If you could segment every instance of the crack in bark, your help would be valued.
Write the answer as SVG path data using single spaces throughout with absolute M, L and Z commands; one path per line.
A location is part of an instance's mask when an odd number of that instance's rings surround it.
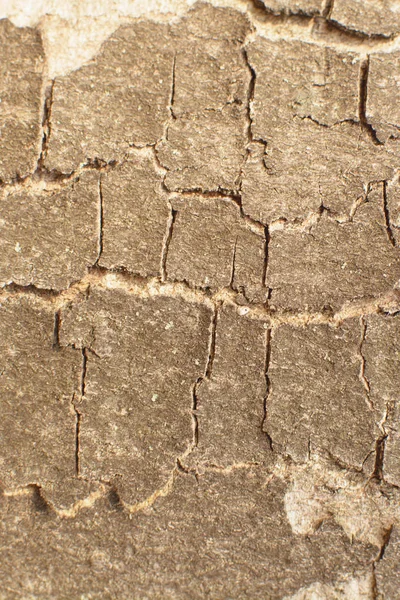
M 271 329 L 267 329 L 265 336 L 265 355 L 264 370 L 265 384 L 266 388 L 265 395 L 263 401 L 263 418 L 261 424 L 261 430 L 266 437 L 271 451 L 274 450 L 272 438 L 268 432 L 267 427 L 268 399 L 270 394 L 271 384 L 269 374 L 269 370 L 271 351 Z
M 289 9 L 284 9 L 279 11 L 275 11 L 265 5 L 262 0 L 251 0 L 253 6 L 252 15 L 255 20 L 275 26 L 284 25 L 288 23 L 310 25 L 314 23 L 315 25 L 323 24 L 324 28 L 318 27 L 318 35 L 324 34 L 325 37 L 333 36 L 333 40 L 337 43 L 343 43 L 343 35 L 347 38 L 349 44 L 363 47 L 365 41 L 371 42 L 375 45 L 392 42 L 398 35 L 397 33 L 386 34 L 380 33 L 369 34 L 361 30 L 344 25 L 332 18 L 331 16 L 333 8 L 334 0 L 326 0 L 324 7 L 319 11 L 313 11 L 307 12 L 303 10 L 293 11 Z
M 173 109 L 175 96 L 176 72 L 176 53 L 174 56 L 172 68 L 171 94 L 169 104 L 169 109 L 172 119 L 175 120 L 177 119 Z M 166 135 L 166 139 L 168 139 L 167 135 L 168 131 L 168 129 L 167 128 Z
M 161 281 L 160 277 L 144 277 L 130 272 L 125 269 L 109 269 L 102 267 L 92 267 L 86 276 L 69 287 L 60 291 L 41 289 L 31 285 L 25 286 L 14 284 L 5 285 L 0 290 L 0 298 L 16 301 L 21 297 L 34 298 L 50 309 L 59 310 L 80 299 L 91 288 L 108 290 L 118 289 L 135 296 L 145 298 L 162 296 L 182 298 L 191 303 L 206 305 L 213 309 L 223 302 L 235 308 L 240 316 L 262 321 L 273 327 L 288 324 L 301 327 L 314 324 L 325 324 L 337 326 L 346 320 L 371 314 L 379 314 L 389 318 L 400 311 L 400 290 L 395 288 L 380 296 L 372 298 L 361 298 L 351 304 L 345 304 L 336 313 L 320 312 L 306 312 L 271 309 L 263 303 L 251 303 L 243 304 L 242 299 L 238 304 L 236 292 L 228 288 L 221 288 L 213 292 L 207 288 L 194 287 L 183 281 Z
M 368 88 L 369 66 L 369 55 L 364 60 L 360 62 L 359 81 L 359 92 L 358 115 L 361 126 L 368 134 L 372 141 L 376 145 L 384 145 L 378 138 L 376 132 L 372 126 L 368 121 L 366 114 L 367 104 Z
M 161 255 L 161 261 L 160 270 L 161 282 L 166 282 L 168 278 L 167 271 L 167 263 L 168 253 L 173 233 L 174 225 L 177 215 L 178 211 L 173 209 L 171 204 L 169 202 L 170 212 L 167 223 L 166 231 L 163 244 Z
M 98 255 L 94 264 L 95 266 L 98 265 L 102 255 L 103 249 L 103 243 L 104 221 L 104 206 L 103 202 L 102 181 L 102 177 L 100 173 L 98 184 L 99 208 L 99 222 L 98 245 Z
M 216 338 L 217 324 L 219 316 L 219 312 L 223 302 L 220 302 L 215 305 L 210 327 L 211 331 L 210 332 L 209 351 L 207 363 L 204 376 L 206 379 L 210 379 L 212 374 L 213 365 L 215 357 L 216 345 Z
M 395 248 L 397 246 L 396 242 L 391 226 L 390 214 L 389 211 L 387 197 L 387 181 L 383 181 L 383 210 L 384 216 L 387 235 L 390 242 Z
M 374 410 L 375 408 L 374 404 L 371 399 L 370 392 L 370 384 L 365 374 L 366 361 L 362 351 L 366 336 L 367 330 L 367 323 L 363 315 L 360 319 L 361 335 L 359 347 L 360 365 L 359 378 L 362 385 L 364 389 L 366 402 L 370 410 Z
M 236 236 L 233 248 L 231 264 L 231 270 L 230 281 L 229 286 L 232 290 L 237 291 L 234 286 L 235 272 L 235 263 L 237 246 L 238 236 Z
M 53 338 L 53 342 L 52 346 L 54 350 L 58 351 L 61 349 L 60 342 L 60 330 L 61 318 L 61 314 L 60 310 L 55 313 L 54 324 Z
M 75 402 L 75 398 L 74 396 L 72 402 L 76 417 L 75 426 L 75 466 L 76 476 L 80 478 L 81 472 L 81 448 L 80 439 L 82 423 L 82 415 Z M 88 349 L 85 347 L 81 349 L 82 361 L 82 365 L 80 387 L 80 397 L 77 404 L 81 403 L 85 396 L 86 388 L 87 365 L 88 361 Z
M 45 90 L 43 111 L 42 124 L 43 134 L 42 139 L 42 143 L 40 155 L 38 159 L 37 166 L 37 170 L 41 171 L 45 169 L 44 165 L 44 161 L 47 155 L 48 145 L 51 133 L 51 114 L 53 102 L 53 94 L 55 81 L 54 78 Z
M 322 17 L 329 20 L 334 6 L 334 1 L 336 0 L 325 0 L 325 3 L 323 8 L 322 9 L 321 13 Z

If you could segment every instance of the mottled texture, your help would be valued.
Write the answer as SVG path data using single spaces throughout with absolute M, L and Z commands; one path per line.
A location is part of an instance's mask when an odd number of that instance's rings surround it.
M 90 510 L 85 510 L 74 520 L 63 520 L 39 511 L 35 512 L 25 498 L 2 499 L 3 522 L 0 529 L 2 553 L 0 572 L 3 584 L 3 597 L 8 600 L 27 590 L 43 599 L 88 596 L 94 599 L 130 598 L 134 588 L 136 598 L 201 599 L 242 598 L 265 599 L 267 588 L 270 600 L 280 600 L 283 596 L 295 593 L 302 584 L 308 585 L 317 580 L 327 584 L 336 582 L 364 571 L 377 549 L 357 541 L 350 542 L 337 525 L 325 523 L 311 536 L 294 536 L 286 517 L 283 502 L 285 484 L 262 469 L 241 469 L 226 473 L 209 473 L 196 482 L 195 477 L 180 475 L 176 478 L 172 492 L 144 513 L 129 516 L 103 500 Z M 25 565 L 24 574 L 12 571 L 16 561 Z M 61 539 L 69 551 L 59 553 Z M 56 579 L 47 575 L 53 570 L 57 572 Z
M 260 0 L 267 10 L 277 14 L 285 13 L 283 14 L 316 15 L 321 14 L 322 4 L 323 4 L 322 0 Z
M 208 355 L 208 340 L 211 315 L 209 310 L 169 298 L 140 299 L 132 297 L 124 291 L 91 292 L 88 299 L 70 310 L 63 311 L 60 342 L 85 349 L 86 363 L 83 399 L 78 408 L 81 418 L 79 463 L 82 475 L 87 479 L 112 481 L 116 485 L 123 500 L 130 504 L 143 501 L 167 483 L 176 465 L 176 460 L 190 450 L 193 440 L 192 387 L 204 370 Z
M 391 233 L 398 246 L 400 245 L 400 183 L 397 179 L 388 185 L 386 189 L 386 196 L 388 215 L 389 221 L 389 225 Z
M 244 170 L 242 190 L 244 212 L 253 218 L 267 224 L 278 219 L 294 220 L 306 218 L 310 213 L 315 212 L 322 206 L 339 215 L 349 215 L 354 203 L 366 195 L 366 190 L 370 181 L 389 179 L 394 176 L 397 158 L 395 153 L 381 146 L 376 146 L 367 134 L 354 124 L 344 123 L 331 128 L 322 127 L 312 121 L 296 119 L 289 128 L 282 128 L 266 146 L 252 143 Z
M 397 51 L 389 54 L 385 53 L 375 53 L 370 56 L 369 63 L 368 92 L 366 108 L 366 118 L 376 132 L 378 137 L 381 142 L 385 142 L 391 138 L 399 139 L 400 119 L 400 110 L 399 106 L 400 96 L 400 83 L 398 75 L 400 66 L 400 53 Z
M 378 589 L 384 596 L 385 600 L 398 600 L 400 587 L 400 572 L 399 568 L 400 554 L 400 537 L 398 527 L 395 527 L 391 532 L 387 547 L 381 561 L 376 565 L 376 576 Z
M 0 181 L 8 181 L 18 177 L 24 177 L 35 170 L 41 152 L 42 134 L 41 126 L 42 116 L 42 93 L 44 61 L 44 53 L 42 41 L 40 34 L 37 30 L 28 28 L 16 28 L 8 19 L 0 20 L 0 159 Z
M 252 118 L 252 132 L 255 139 L 273 140 L 274 135 L 288 126 L 295 116 L 303 118 L 309 117 L 321 124 L 330 126 L 342 121 L 358 119 L 358 80 L 360 60 L 357 54 L 319 45 L 297 41 L 270 41 L 260 37 L 246 47 L 249 62 L 256 74 L 254 98 L 251 108 Z
M 318 0 L 222 0 L 241 9 L 180 1 L 181 16 L 168 14 L 170 0 L 108 1 L 44 0 L 20 11 L 35 10 L 37 29 L 19 29 L 6 20 L 0 26 L 0 598 L 32 600 L 392 600 L 399 597 L 398 532 L 400 521 L 400 368 L 400 238 L 398 102 L 398 40 L 385 38 L 397 29 L 396 3 Z M 165 13 L 138 20 L 129 18 L 155 8 Z M 73 21 L 67 19 L 73 1 L 76 8 Z
M 272 288 L 271 303 L 276 308 L 304 311 L 338 310 L 347 303 L 360 299 L 377 296 L 390 290 L 400 278 L 400 251 L 393 247 L 387 234 L 383 208 L 383 189 L 380 185 L 370 193 L 368 201 L 358 208 L 353 219 L 342 223 L 338 222 L 325 212 L 317 222 L 307 228 L 288 227 L 271 233 L 267 274 L 267 285 Z
M 232 12 L 225 10 L 202 5 L 189 14 L 187 23 L 177 37 L 174 76 L 174 91 L 171 100 L 171 120 L 168 126 L 165 138 L 156 148 L 160 162 L 168 171 L 165 182 L 169 190 L 200 190 L 204 191 L 237 190 L 241 167 L 246 153 L 247 129 L 247 95 L 251 75 L 244 56 L 241 42 L 245 34 L 250 32 L 250 24 L 244 16 L 236 13 L 237 23 L 232 27 Z M 218 22 L 218 32 L 214 30 Z M 191 51 L 187 52 L 189 43 Z
M 100 219 L 99 178 L 96 173 L 83 172 L 79 177 L 57 188 L 48 185 L 23 188 L 18 187 L 0 190 L 0 285 L 14 283 L 25 286 L 32 284 L 40 288 L 62 289 L 85 276 L 88 267 L 95 263 L 99 253 L 99 223 Z

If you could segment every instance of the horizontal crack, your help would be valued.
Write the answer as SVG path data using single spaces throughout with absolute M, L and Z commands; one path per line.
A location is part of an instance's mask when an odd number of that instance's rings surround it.
M 212 311 L 221 303 L 233 306 L 240 316 L 263 321 L 271 327 L 278 327 L 285 324 L 302 327 L 307 325 L 318 324 L 337 326 L 343 321 L 371 314 L 394 315 L 400 310 L 400 289 L 390 289 L 383 295 L 371 298 L 362 298 L 350 304 L 346 303 L 336 313 L 324 312 L 297 312 L 270 308 L 262 303 L 251 303 L 243 304 L 243 298 L 238 303 L 236 292 L 228 288 L 221 288 L 214 291 L 190 286 L 187 282 L 163 281 L 155 277 L 141 277 L 126 271 L 116 271 L 94 266 L 86 276 L 66 289 L 58 292 L 38 289 L 33 286 L 20 286 L 13 284 L 4 286 L 0 292 L 0 298 L 12 301 L 22 297 L 32 297 L 54 312 L 64 308 L 69 304 L 86 297 L 88 289 L 113 290 L 120 290 L 137 297 L 146 298 L 163 296 L 180 298 L 190 303 L 207 305 Z

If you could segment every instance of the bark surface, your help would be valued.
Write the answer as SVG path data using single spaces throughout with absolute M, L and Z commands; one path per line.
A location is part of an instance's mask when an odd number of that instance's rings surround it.
M 0 599 L 144 599 L 400 600 L 400 57 L 396 44 L 400 23 L 396 1 L 257 0 L 240 10 L 197 2 L 181 19 L 129 19 L 108 37 L 97 54 L 83 66 L 49 80 L 41 28 L 18 27 L 6 19 L 0 21 L 0 579 Z

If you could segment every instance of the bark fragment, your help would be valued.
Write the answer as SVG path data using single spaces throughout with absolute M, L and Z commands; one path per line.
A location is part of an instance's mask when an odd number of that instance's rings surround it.
M 182 474 L 177 476 L 170 494 L 160 499 L 148 512 L 130 516 L 112 508 L 106 499 L 93 509 L 83 511 L 76 520 L 51 519 L 43 513 L 31 512 L 27 496 L 13 499 L 2 498 L 4 520 L 0 524 L 1 553 L 0 572 L 7 599 L 15 597 L 15 590 L 25 589 L 27 578 L 35 581 L 34 591 L 42 597 L 77 597 L 90 594 L 94 597 L 104 597 L 105 589 L 110 597 L 130 597 L 133 588 L 137 597 L 165 597 L 201 599 L 208 596 L 211 600 L 234 597 L 264 599 L 268 579 L 268 595 L 271 600 L 279 600 L 318 580 L 326 586 L 363 574 L 376 553 L 374 547 L 355 541 L 351 543 L 335 524 L 323 524 L 315 534 L 307 537 L 293 535 L 285 515 L 283 500 L 286 485 L 263 469 L 236 469 L 227 473 L 210 472 L 196 482 L 193 477 Z M 39 576 L 52 568 L 57 571 L 57 580 Z M 60 538 L 64 540 L 69 552 L 58 552 Z M 16 557 L 23 570 L 15 569 Z
M 400 437 L 399 424 L 400 396 L 399 392 L 400 386 L 400 320 L 399 316 L 388 318 L 381 316 L 368 316 L 367 321 L 367 327 L 363 351 L 365 358 L 365 373 L 370 383 L 370 396 L 377 408 L 377 419 L 381 423 L 382 433 L 384 437 L 384 443 L 382 461 L 382 474 L 385 480 L 400 487 Z
M 262 430 L 262 423 L 264 414 L 263 403 L 265 392 L 264 358 L 265 328 L 263 323 L 255 321 L 245 323 L 241 317 L 230 308 L 223 308 L 218 318 L 216 330 L 215 350 L 211 374 L 197 388 L 198 449 L 193 459 L 203 464 L 216 465 L 224 468 L 237 464 L 271 463 L 271 453 L 268 440 Z
M 46 499 L 52 501 L 58 506 L 67 506 L 86 490 L 86 485 L 75 479 L 75 416 L 72 402 L 79 394 L 79 385 L 81 370 L 80 355 L 70 348 L 54 348 L 54 313 L 37 305 L 33 299 L 16 301 L 2 299 L 0 324 L 1 362 L 0 373 L 2 417 L 1 424 L 2 453 L 1 460 L 1 482 L 6 490 L 14 490 L 36 483 L 43 489 Z
M 243 54 L 241 43 L 251 28 L 246 16 L 239 12 L 215 8 L 210 5 L 198 5 L 189 13 L 187 19 L 176 28 L 176 52 L 173 106 L 173 118 L 168 127 L 165 139 L 156 148 L 161 163 L 168 171 L 165 182 L 170 190 L 200 190 L 204 191 L 237 190 L 240 170 L 245 154 L 247 119 L 247 91 L 250 81 L 250 73 Z M 191 52 L 187 52 L 187 43 L 191 45 Z
M 158 24 L 144 21 L 129 25 L 121 26 L 103 45 L 97 57 L 84 66 L 68 75 L 56 78 L 53 90 L 53 102 L 51 114 L 51 132 L 45 164 L 48 169 L 68 173 L 72 172 L 80 165 L 95 161 L 109 162 L 123 157 L 131 145 L 140 146 L 155 144 L 162 136 L 169 114 L 168 107 L 171 85 L 173 57 L 168 25 Z
M 22 178 L 35 170 L 39 157 L 42 140 L 41 122 L 42 118 L 42 81 L 44 65 L 44 51 L 41 36 L 37 30 L 29 28 L 19 28 L 15 26 L 7 19 L 1 19 L 0 24 L 0 62 L 1 66 L 0 81 L 1 122 L 0 127 L 0 181 L 6 182 L 19 177 Z
M 131 505 L 145 500 L 165 485 L 176 465 L 176 460 L 190 450 L 192 441 L 191 390 L 193 384 L 204 371 L 207 354 L 208 330 L 212 314 L 207 308 L 191 305 L 175 299 L 161 297 L 145 299 L 136 298 L 123 291 L 92 291 L 88 299 L 70 310 L 63 311 L 60 343 L 90 349 L 86 365 L 85 394 L 79 406 L 80 419 L 80 471 L 84 478 L 111 482 L 124 502 Z
M 400 112 L 399 105 L 400 93 L 397 80 L 400 62 L 400 53 L 395 51 L 390 53 L 375 53 L 370 55 L 370 62 L 368 82 L 368 95 L 366 109 L 366 116 L 368 121 L 376 132 L 378 137 L 381 142 L 386 142 L 391 138 L 398 139 L 400 136 L 399 132 L 400 128 Z
M 400 15 L 395 3 L 391 0 L 334 0 L 333 7 L 330 18 L 341 26 L 352 31 L 366 34 L 369 36 L 385 36 L 389 37 L 400 32 Z
M 385 598 L 397 600 L 400 587 L 400 573 L 399 569 L 400 553 L 400 541 L 399 528 L 395 527 L 390 533 L 389 539 L 383 555 L 375 566 L 375 570 L 377 583 L 378 592 Z
M 288 455 L 298 462 L 304 462 L 309 458 L 310 447 L 326 452 L 344 464 L 361 469 L 366 456 L 373 449 L 378 431 L 375 414 L 365 401 L 365 392 L 359 378 L 360 366 L 358 352 L 360 333 L 359 320 L 351 320 L 337 328 L 325 325 L 297 328 L 285 325 L 273 332 L 271 340 L 271 353 L 269 375 L 271 388 L 268 398 L 265 429 L 271 437 L 274 447 Z
M 99 261 L 100 266 L 113 269 L 121 267 L 143 276 L 160 276 L 160 263 L 166 224 L 169 212 L 166 195 L 162 187 L 162 176 L 157 169 L 152 154 L 132 153 L 126 162 L 102 176 L 103 222 L 102 251 Z
M 383 207 L 383 185 L 380 184 L 369 193 L 368 200 L 358 208 L 352 220 L 340 224 L 324 212 L 319 221 L 308 230 L 300 231 L 296 227 L 272 231 L 269 247 L 269 258 L 267 274 L 267 285 L 272 289 L 271 304 L 277 308 L 306 311 L 321 310 L 337 310 L 345 304 L 391 290 L 400 278 L 400 257 L 399 250 L 393 247 L 388 238 Z
M 258 234 L 248 229 L 240 214 L 240 209 L 232 200 L 223 198 L 179 197 L 172 200 L 172 206 L 175 212 L 174 228 L 167 257 L 166 269 L 170 280 L 185 281 L 195 286 L 213 290 L 229 286 L 237 292 L 242 292 L 245 297 L 252 301 L 265 301 L 266 291 L 263 284 L 263 270 L 265 247 L 265 240 Z
M 23 286 L 34 285 L 40 288 L 60 290 L 66 288 L 73 282 L 81 279 L 95 262 L 98 254 L 99 222 L 98 209 L 98 173 L 83 172 L 79 177 L 56 188 L 45 184 L 38 190 L 5 188 L 0 191 L 0 209 L 1 213 L 0 228 L 0 284 L 5 285 L 12 282 Z

